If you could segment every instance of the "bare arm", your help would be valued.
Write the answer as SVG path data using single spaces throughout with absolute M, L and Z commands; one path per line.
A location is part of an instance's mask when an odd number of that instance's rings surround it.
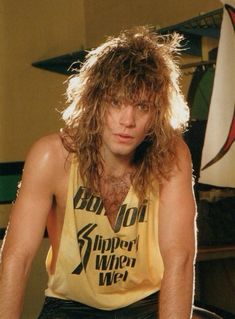
M 164 182 L 161 188 L 160 195 L 159 240 L 161 253 L 163 258 L 164 266 L 164 275 L 161 287 L 160 298 L 160 319 L 187 319 L 191 318 L 194 283 L 194 263 L 196 247 L 195 240 L 195 203 L 192 188 L 192 172 L 190 155 L 186 145 L 181 140 L 178 147 L 178 156 L 179 160 L 178 165 L 174 169 L 174 173 L 170 180 Z
M 32 260 L 36 252 L 43 237 L 48 215 L 51 209 L 54 189 L 53 184 L 55 169 L 53 163 L 53 153 L 50 149 L 50 139 L 44 138 L 35 144 L 29 154 L 26 160 L 22 181 L 22 185 L 17 199 L 12 209 L 10 220 L 2 252 L 0 270 L 0 319 L 19 319 L 22 309 L 24 292 L 27 279 L 30 269 Z

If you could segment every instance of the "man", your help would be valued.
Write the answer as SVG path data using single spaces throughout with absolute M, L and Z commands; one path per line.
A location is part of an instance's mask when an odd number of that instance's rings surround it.
M 178 86 L 178 69 L 174 61 L 174 53 L 178 50 L 180 37 L 176 36 L 164 38 L 153 34 L 145 27 L 122 33 L 119 37 L 108 39 L 106 43 L 89 53 L 86 61 L 76 76 L 70 79 L 67 93 L 70 105 L 64 112 L 65 128 L 59 133 L 42 138 L 32 147 L 26 160 L 21 189 L 13 208 L 2 254 L 1 273 L 1 319 L 20 319 L 25 287 L 32 260 L 42 239 L 46 225 L 51 243 L 51 247 L 47 259 L 47 269 L 49 277 L 45 303 L 39 318 L 136 318 L 191 319 L 192 308 L 195 248 L 195 203 L 192 188 L 192 172 L 190 154 L 181 136 L 188 119 L 188 110 Z

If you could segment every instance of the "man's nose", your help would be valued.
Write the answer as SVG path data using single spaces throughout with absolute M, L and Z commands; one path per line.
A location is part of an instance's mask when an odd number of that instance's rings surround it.
M 127 127 L 134 127 L 136 123 L 135 118 L 135 110 L 134 106 L 130 105 L 125 105 L 127 106 L 122 107 L 122 111 L 120 115 L 120 124 L 121 124 Z

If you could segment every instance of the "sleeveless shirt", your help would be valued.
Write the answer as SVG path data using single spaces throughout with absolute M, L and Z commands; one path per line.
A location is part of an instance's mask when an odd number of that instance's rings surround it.
M 52 249 L 50 248 L 47 256 L 46 265 L 49 278 L 46 296 L 77 301 L 95 308 L 111 310 L 126 306 L 146 297 L 160 289 L 160 285 L 163 274 L 163 265 L 158 242 L 158 210 L 159 200 L 158 191 L 154 194 L 150 192 L 148 199 L 144 200 L 142 205 L 138 205 L 138 199 L 132 187 L 132 185 L 119 210 L 114 228 L 112 228 L 100 197 L 93 194 L 84 186 L 78 173 L 78 164 L 73 161 L 70 172 L 66 207 L 55 271 L 53 275 L 49 272 L 52 257 Z

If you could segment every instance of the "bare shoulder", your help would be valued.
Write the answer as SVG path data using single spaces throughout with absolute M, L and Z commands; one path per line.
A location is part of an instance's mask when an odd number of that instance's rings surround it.
M 53 181 L 55 179 L 59 178 L 64 174 L 66 174 L 69 168 L 69 153 L 64 147 L 60 137 L 59 133 L 55 133 L 41 138 L 34 143 L 29 151 L 25 161 L 23 180 L 30 176 L 40 178 L 40 177 L 49 180 Z
M 180 163 L 186 161 L 192 162 L 191 161 L 191 156 L 190 151 L 187 145 L 183 139 L 182 138 L 178 138 L 176 145 L 176 148 L 177 158 L 179 162 Z
M 45 136 L 41 137 L 41 138 L 34 142 L 30 150 L 29 155 L 31 152 L 42 154 L 44 153 L 47 154 L 47 155 L 51 153 L 51 156 L 54 152 L 59 153 L 61 153 L 61 151 L 65 150 L 62 143 L 59 133 L 55 133 Z
M 187 174 L 191 175 L 192 173 L 192 163 L 190 150 L 185 142 L 182 138 L 178 138 L 176 144 L 176 160 L 175 164 L 173 168 L 173 176 L 180 174 Z
M 52 165 L 56 165 L 64 164 L 66 159 L 69 155 L 67 150 L 64 147 L 61 139 L 59 133 L 55 133 L 55 134 L 48 135 L 41 138 L 34 143 L 31 148 L 28 154 L 26 159 L 26 163 L 29 161 L 38 160 L 43 164 Z
M 193 183 L 193 172 L 191 156 L 190 151 L 187 145 L 182 138 L 177 139 L 176 148 L 176 161 L 174 166 L 173 166 L 171 174 L 169 179 L 163 181 L 160 188 L 163 194 L 164 193 L 169 194 L 169 191 L 174 192 L 182 190 L 182 188 L 186 187 L 190 190 Z

